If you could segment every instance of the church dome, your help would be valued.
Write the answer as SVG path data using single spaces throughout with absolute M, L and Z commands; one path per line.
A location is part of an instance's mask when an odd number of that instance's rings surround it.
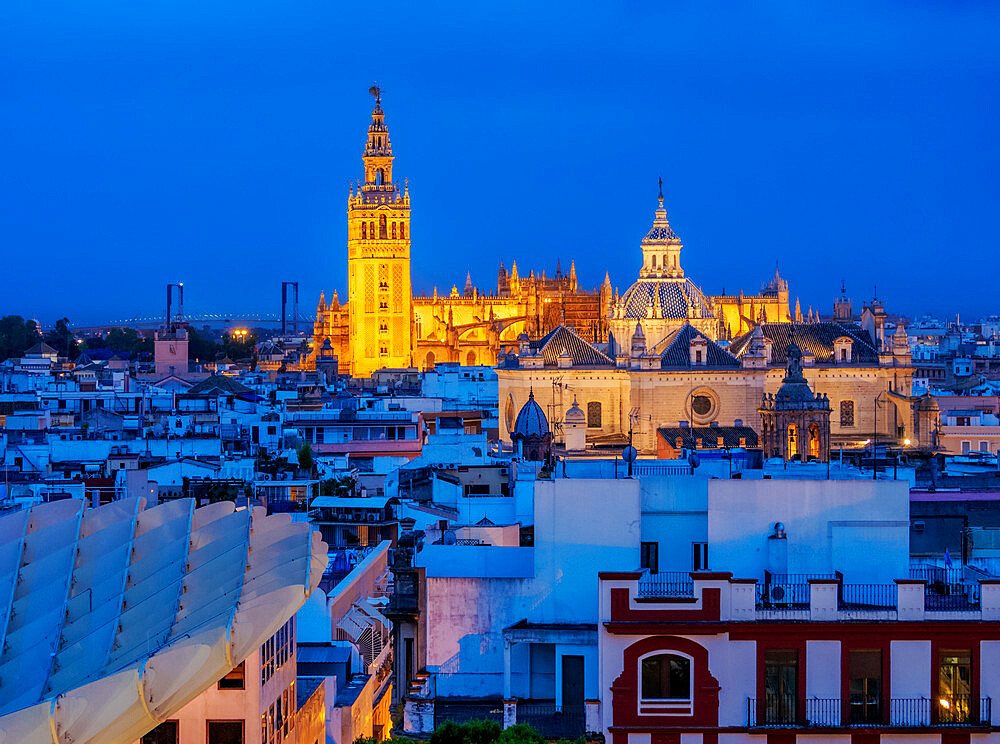
M 572 406 L 566 411 L 564 422 L 566 424 L 586 424 L 586 415 L 582 409 L 578 405 L 576 398 L 575 397 Z
M 625 293 L 622 299 L 623 317 L 630 319 L 645 319 L 650 317 L 649 308 L 654 307 L 652 317 L 669 319 L 702 318 L 711 318 L 712 314 L 703 293 L 690 279 L 639 279 Z
M 935 398 L 928 393 L 923 394 L 925 395 L 919 397 L 915 403 L 915 407 L 917 411 L 935 412 L 939 411 L 940 407 Z
M 533 391 L 530 391 L 528 401 L 523 405 L 516 418 L 512 435 L 520 437 L 528 437 L 532 436 L 543 437 L 550 433 L 549 424 L 543 410 L 534 399 Z

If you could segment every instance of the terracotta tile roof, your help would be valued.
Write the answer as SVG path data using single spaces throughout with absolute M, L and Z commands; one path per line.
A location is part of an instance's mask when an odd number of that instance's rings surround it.
M 253 390 L 243 385 L 234 379 L 223 375 L 213 375 L 200 382 L 192 386 L 187 392 L 191 394 L 206 394 L 214 392 L 219 392 L 237 395 L 244 395 L 253 394 Z
M 786 348 L 794 341 L 805 352 L 811 352 L 816 362 L 834 362 L 834 343 L 836 339 L 846 336 L 854 342 L 852 350 L 852 360 L 849 364 L 866 366 L 879 364 L 878 353 L 868 332 L 853 324 L 844 324 L 833 322 L 820 322 L 816 323 L 764 323 L 760 325 L 763 335 L 772 341 L 771 360 L 772 365 L 783 366 L 787 365 Z M 740 357 L 748 348 L 751 334 L 747 333 L 733 341 L 730 347 L 733 354 Z
M 613 360 L 601 352 L 571 329 L 564 325 L 560 325 L 540 339 L 531 342 L 531 348 L 540 350 L 547 365 L 556 365 L 558 358 L 565 350 L 572 356 L 574 366 L 614 366 Z
M 695 449 L 698 438 L 702 440 L 702 447 L 708 449 L 718 447 L 718 438 L 723 437 L 723 447 L 739 447 L 756 448 L 758 444 L 758 435 L 751 427 L 743 426 L 720 426 L 718 427 L 662 427 L 657 429 L 658 434 L 665 439 L 667 443 L 674 447 L 678 438 L 682 439 L 682 446 Z M 744 444 L 739 444 L 742 437 Z

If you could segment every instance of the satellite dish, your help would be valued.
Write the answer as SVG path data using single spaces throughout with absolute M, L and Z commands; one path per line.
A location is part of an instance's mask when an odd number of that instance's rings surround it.
M 455 532 L 451 530 L 448 530 L 443 533 L 442 540 L 442 545 L 457 545 L 457 538 Z
M 623 461 L 628 462 L 633 462 L 637 459 L 638 453 L 636 448 L 630 445 L 628 445 L 622 449 L 622 457 Z

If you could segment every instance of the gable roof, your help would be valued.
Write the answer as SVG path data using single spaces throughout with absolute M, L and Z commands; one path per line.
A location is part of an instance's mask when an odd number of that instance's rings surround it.
M 614 366 L 614 361 L 595 346 L 581 337 L 571 328 L 564 325 L 560 325 L 541 338 L 529 342 L 529 348 L 543 357 L 545 366 L 557 366 L 560 355 L 567 352 L 572 359 L 573 366 L 596 367 Z M 514 355 L 509 355 L 500 363 L 500 368 L 520 368 L 520 359 Z
M 761 323 L 760 327 L 764 336 L 772 341 L 771 365 L 786 366 L 787 362 L 786 349 L 793 341 L 805 352 L 811 353 L 816 362 L 834 362 L 834 343 L 838 338 L 847 337 L 853 341 L 852 358 L 851 363 L 840 363 L 840 366 L 857 365 L 879 365 L 879 357 L 869 333 L 856 325 L 833 322 L 803 323 Z M 741 356 L 749 347 L 751 333 L 747 333 L 733 341 L 730 347 L 734 355 Z
M 651 353 L 661 355 L 661 368 L 691 368 L 716 367 L 737 368 L 741 366 L 741 362 L 733 355 L 689 324 L 685 324 L 662 340 L 651 349 Z M 691 364 L 689 345 L 691 341 L 699 338 L 704 339 L 706 343 L 706 355 L 704 364 Z
M 249 395 L 253 394 L 253 390 L 230 377 L 223 375 L 219 375 L 213 374 L 204 380 L 192 386 L 187 392 L 191 394 L 209 394 L 214 392 L 218 392 L 236 395 Z
M 47 344 L 43 341 L 40 341 L 33 346 L 25 351 L 23 355 L 36 354 L 47 355 L 58 354 L 57 350 Z

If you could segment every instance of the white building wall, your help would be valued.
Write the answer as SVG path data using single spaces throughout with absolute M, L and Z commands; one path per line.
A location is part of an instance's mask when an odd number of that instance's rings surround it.
M 890 689 L 892 698 L 929 698 L 931 694 L 932 664 L 931 645 L 930 641 L 892 641 L 890 648 Z
M 993 726 L 1000 725 L 1000 641 L 983 641 L 980 645 L 980 697 L 991 697 L 993 702 L 991 713 Z
M 806 641 L 806 698 L 837 699 L 841 698 L 841 643 L 837 641 Z
M 909 485 L 902 481 L 851 481 L 848 487 L 837 481 L 793 480 L 720 480 L 708 482 L 708 537 L 711 566 L 716 570 L 731 570 L 741 577 L 760 577 L 765 569 L 781 570 L 768 565 L 768 540 L 776 522 L 784 523 L 786 534 L 787 563 L 785 569 L 789 573 L 827 573 L 840 569 L 848 582 L 891 583 L 894 579 L 907 576 L 909 565 Z M 869 546 L 874 539 L 888 540 L 879 544 L 878 560 L 873 560 Z

